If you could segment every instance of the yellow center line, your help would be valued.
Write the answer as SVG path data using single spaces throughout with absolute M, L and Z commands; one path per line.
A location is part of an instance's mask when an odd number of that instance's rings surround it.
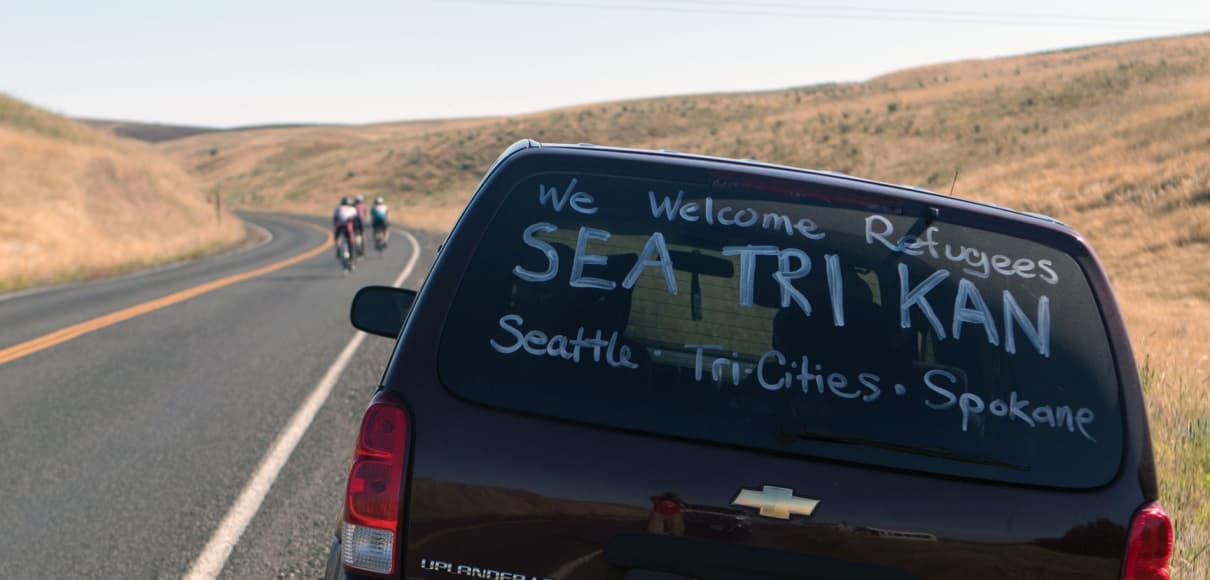
M 330 240 L 326 239 L 321 244 L 307 251 L 289 258 L 259 268 L 207 282 L 202 284 L 63 328 L 30 340 L 0 350 L 0 366 L 12 361 L 71 340 L 92 332 L 190 299 L 209 292 L 285 268 L 313 257 L 330 248 Z M 323 228 L 309 224 L 304 224 L 326 232 Z

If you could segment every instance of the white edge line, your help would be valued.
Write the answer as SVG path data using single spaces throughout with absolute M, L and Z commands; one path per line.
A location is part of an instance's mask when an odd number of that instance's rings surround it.
M 399 232 L 408 239 L 413 248 L 413 251 L 408 263 L 398 278 L 394 281 L 392 285 L 400 288 L 402 284 L 411 273 L 419 257 L 420 249 L 419 243 L 415 236 L 408 231 L 396 228 L 395 231 Z
M 194 561 L 185 577 L 191 580 L 215 579 L 221 573 L 232 550 L 259 509 L 269 490 L 352 358 L 355 352 L 367 335 L 358 330 L 344 347 L 313 390 L 279 434 L 199 555 Z M 413 235 L 403 230 L 398 230 L 407 237 L 413 248 L 412 254 L 403 270 L 393 284 L 396 288 L 405 281 L 415 267 L 420 254 L 419 243 Z
M 582 566 L 594 558 L 604 553 L 604 549 L 596 549 L 574 560 L 566 562 L 556 570 L 546 575 L 546 577 L 558 579 L 568 577 Z

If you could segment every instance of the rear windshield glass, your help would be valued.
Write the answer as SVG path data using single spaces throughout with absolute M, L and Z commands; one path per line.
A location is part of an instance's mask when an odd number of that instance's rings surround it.
M 1101 315 L 1086 278 L 1073 259 L 1044 245 L 953 223 L 901 215 L 890 199 L 846 207 L 812 198 L 807 184 L 797 192 L 558 172 L 534 175 L 517 183 L 484 234 L 465 273 L 442 336 L 439 355 L 441 380 L 456 394 L 481 403 L 561 419 L 785 454 L 819 457 L 985 479 L 1065 487 L 1089 487 L 1106 483 L 1118 470 L 1122 436 L 1116 377 Z

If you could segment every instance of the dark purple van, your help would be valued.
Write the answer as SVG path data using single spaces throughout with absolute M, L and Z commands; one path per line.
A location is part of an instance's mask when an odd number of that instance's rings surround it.
M 1121 316 L 1101 265 L 1079 234 L 1054 219 L 842 175 L 688 154 L 521 142 L 506 151 L 489 172 L 454 229 L 420 292 L 368 287 L 355 298 L 351 318 L 359 329 L 399 339 L 379 391 L 365 414 L 329 568 L 329 577 L 522 580 L 622 578 L 715 579 L 868 578 L 875 579 L 1166 578 L 1173 529 L 1160 505 L 1140 382 Z

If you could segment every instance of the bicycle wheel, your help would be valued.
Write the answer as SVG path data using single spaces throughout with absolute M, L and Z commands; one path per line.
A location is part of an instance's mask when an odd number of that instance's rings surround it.
M 341 263 L 343 269 L 347 272 L 351 272 L 353 269 L 353 261 L 352 250 L 347 236 L 339 236 L 338 243 L 338 257 Z

